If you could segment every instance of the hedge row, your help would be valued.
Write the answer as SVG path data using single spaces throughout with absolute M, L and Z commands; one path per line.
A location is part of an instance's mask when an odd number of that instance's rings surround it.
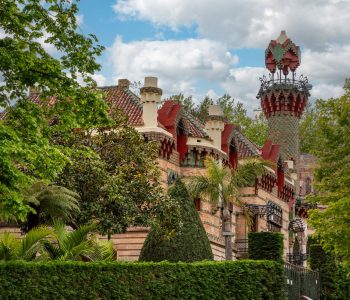
M 250 259 L 259 260 L 265 259 L 268 260 L 282 261 L 283 257 L 283 247 L 284 249 L 283 240 L 283 236 L 281 233 L 269 232 L 250 232 L 248 235 L 248 251 Z
M 282 264 L 271 261 L 248 261 L 218 262 L 179 263 L 162 262 L 158 263 L 129 263 L 125 262 L 109 263 L 94 263 L 62 262 L 40 263 L 16 262 L 0 263 L 0 299 L 241 299 L 256 299 L 285 299 L 285 278 Z

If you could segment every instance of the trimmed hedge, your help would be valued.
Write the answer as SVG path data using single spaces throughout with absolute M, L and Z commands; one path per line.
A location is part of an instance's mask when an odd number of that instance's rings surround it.
M 163 262 L 159 263 L 140 262 L 92 263 L 70 262 L 54 262 L 46 263 L 14 262 L 0 263 L 0 299 L 235 299 L 239 300 L 264 299 L 285 299 L 285 281 L 283 265 L 279 263 L 270 261 L 248 261 L 214 262 L 178 263 Z
M 248 234 L 248 253 L 250 259 L 259 260 L 264 260 L 262 259 L 270 260 L 274 260 L 281 261 L 283 258 L 283 236 L 281 233 L 267 232 L 252 232 Z
M 169 190 L 169 196 L 173 198 L 179 205 L 180 209 L 180 216 L 179 221 L 182 225 L 179 231 L 175 236 L 169 239 L 161 228 L 152 228 L 143 245 L 139 259 L 141 261 L 152 261 L 157 262 L 166 260 L 172 262 L 188 262 L 208 260 L 213 260 L 213 256 L 209 240 L 198 213 L 195 208 L 193 200 L 190 196 L 185 186 L 181 180 L 177 179 L 174 185 Z

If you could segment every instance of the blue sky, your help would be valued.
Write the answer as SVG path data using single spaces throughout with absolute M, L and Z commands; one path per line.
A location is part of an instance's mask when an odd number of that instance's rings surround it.
M 252 0 L 246 1 L 219 0 L 81 0 L 79 4 L 81 19 L 80 27 L 85 34 L 93 32 L 107 49 L 99 60 L 103 69 L 94 77 L 100 85 L 115 85 L 118 78 L 127 78 L 132 81 L 142 81 L 144 76 L 158 76 L 159 84 L 166 96 L 182 92 L 193 97 L 198 101 L 208 94 L 215 98 L 227 92 L 239 101 L 243 102 L 249 111 L 258 108 L 259 104 L 255 97 L 259 87 L 259 77 L 264 74 L 264 50 L 271 39 L 277 38 L 281 30 L 286 30 L 289 37 L 298 45 L 302 46 L 302 65 L 299 73 L 305 73 L 313 85 L 313 99 L 321 97 L 339 96 L 342 92 L 342 85 L 346 76 L 350 76 L 350 31 L 347 24 L 350 17 L 350 2 L 334 0 L 287 1 L 283 0 Z

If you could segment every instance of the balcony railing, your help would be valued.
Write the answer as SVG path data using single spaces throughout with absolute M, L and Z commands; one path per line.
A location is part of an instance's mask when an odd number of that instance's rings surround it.
M 308 260 L 307 259 L 307 254 L 303 253 L 288 253 L 287 256 L 288 262 L 294 265 L 302 265 L 304 261 Z
M 240 256 L 248 255 L 248 239 L 236 239 L 235 245 L 236 243 L 237 254 Z
M 283 77 L 279 76 L 275 77 L 271 74 L 269 74 L 269 78 L 268 78 L 264 75 L 263 77 L 259 78 L 261 82 L 261 85 L 257 98 L 260 98 L 263 93 L 267 91 L 269 91 L 275 89 L 291 90 L 291 89 L 299 91 L 304 93 L 308 95 L 310 95 L 310 90 L 312 89 L 312 85 L 311 84 L 310 85 L 306 76 L 300 75 L 298 79 L 297 80 L 293 74 L 292 78 Z

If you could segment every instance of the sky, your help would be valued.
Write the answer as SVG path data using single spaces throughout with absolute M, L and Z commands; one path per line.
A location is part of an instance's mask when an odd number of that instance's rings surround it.
M 249 112 L 259 107 L 259 102 L 256 98 L 260 83 L 259 77 L 267 73 L 264 64 L 264 52 L 271 39 L 277 39 L 281 30 L 286 30 L 287 36 L 302 49 L 302 61 L 297 73 L 306 75 L 313 86 L 311 99 L 337 97 L 341 95 L 344 79 L 350 76 L 350 0 L 288 0 L 138 0 L 79 0 L 79 18 L 80 30 L 85 34 L 94 33 L 106 50 L 98 60 L 102 66 L 101 71 L 94 76 L 99 85 L 116 85 L 119 78 L 127 78 L 131 81 L 143 81 L 144 76 L 157 76 L 165 97 L 182 92 L 187 96 L 192 95 L 195 100 L 199 101 L 208 95 L 215 99 L 226 92 L 245 105 Z

